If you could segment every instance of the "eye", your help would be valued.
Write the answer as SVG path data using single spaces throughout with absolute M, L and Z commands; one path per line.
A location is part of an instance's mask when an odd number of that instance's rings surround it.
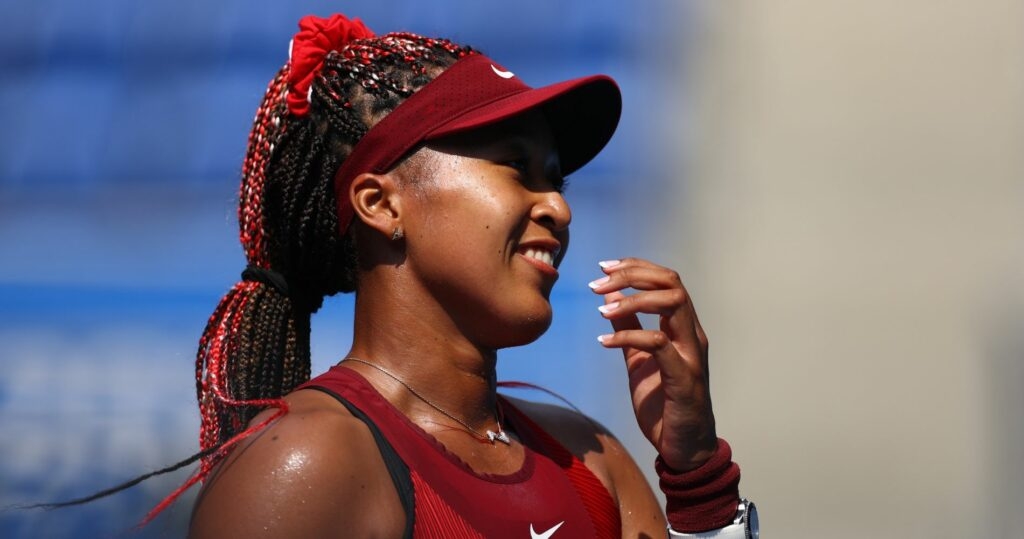
M 521 174 L 525 174 L 528 170 L 528 161 L 524 158 L 513 158 L 515 159 L 504 160 L 501 164 L 507 167 L 511 168 L 515 170 Z
M 569 180 L 557 172 L 549 174 L 544 178 L 541 176 L 531 177 L 530 168 L 531 167 L 529 157 L 521 157 L 511 158 L 498 161 L 498 164 L 513 170 L 517 173 L 519 180 L 525 184 L 531 184 L 538 183 L 537 188 L 542 186 L 538 184 L 546 184 L 562 195 L 569 186 Z

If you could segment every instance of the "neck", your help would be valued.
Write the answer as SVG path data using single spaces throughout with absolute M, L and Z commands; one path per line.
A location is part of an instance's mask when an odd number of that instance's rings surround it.
M 412 283 L 392 278 L 383 283 L 369 271 L 361 280 L 356 300 L 353 345 L 348 355 L 383 367 L 402 382 L 396 382 L 366 366 L 356 364 L 350 366 L 366 376 L 384 396 L 413 420 L 422 417 L 437 418 L 437 411 L 423 399 L 451 414 L 481 433 L 496 427 L 496 350 L 477 347 L 463 334 L 444 308 Z M 401 273 L 401 267 L 387 267 L 388 272 Z

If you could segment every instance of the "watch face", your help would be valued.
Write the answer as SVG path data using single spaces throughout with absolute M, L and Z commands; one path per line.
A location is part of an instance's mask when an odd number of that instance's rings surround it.
M 747 522 L 748 536 L 752 539 L 759 539 L 759 521 L 756 507 L 753 502 L 748 502 L 747 509 Z

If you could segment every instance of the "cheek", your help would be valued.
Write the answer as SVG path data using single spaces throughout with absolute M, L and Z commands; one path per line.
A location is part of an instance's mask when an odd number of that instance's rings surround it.
M 439 248 L 444 249 L 447 258 L 476 266 L 487 264 L 503 264 L 510 253 L 513 226 L 512 228 L 502 214 L 496 214 L 500 209 L 489 212 L 477 212 L 473 214 L 463 214 L 456 218 L 436 220 L 435 224 L 428 230 L 437 232 L 438 236 L 433 240 L 439 240 Z
M 470 255 L 474 258 L 497 256 L 503 257 L 508 249 L 510 239 L 514 238 L 518 221 L 513 208 L 514 202 L 506 191 L 486 187 L 485 178 L 471 178 L 467 185 L 461 185 L 459 189 L 441 190 L 425 201 L 418 210 L 424 212 L 421 226 L 422 232 L 445 244 L 449 253 L 458 253 L 463 256 Z

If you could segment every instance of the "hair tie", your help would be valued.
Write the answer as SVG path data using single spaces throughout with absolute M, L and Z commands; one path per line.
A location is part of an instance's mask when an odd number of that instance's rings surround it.
M 289 296 L 289 287 L 287 281 L 284 276 L 277 272 L 272 270 L 250 265 L 242 272 L 241 277 L 243 281 L 258 282 L 272 287 L 284 296 Z
M 313 79 L 316 73 L 321 67 L 328 52 L 340 49 L 354 40 L 375 37 L 374 33 L 365 26 L 358 18 L 350 19 L 340 14 L 336 14 L 326 19 L 310 15 L 302 18 L 299 23 L 300 30 L 293 38 L 290 44 L 287 103 L 290 112 L 298 116 L 303 116 L 308 113 Z
M 314 313 L 322 306 L 323 296 L 310 293 L 310 291 L 303 287 L 301 282 L 289 284 L 286 278 L 280 273 L 270 269 L 250 265 L 242 272 L 241 277 L 243 281 L 260 283 L 271 287 L 291 301 L 293 308 L 299 311 L 310 313 Z

